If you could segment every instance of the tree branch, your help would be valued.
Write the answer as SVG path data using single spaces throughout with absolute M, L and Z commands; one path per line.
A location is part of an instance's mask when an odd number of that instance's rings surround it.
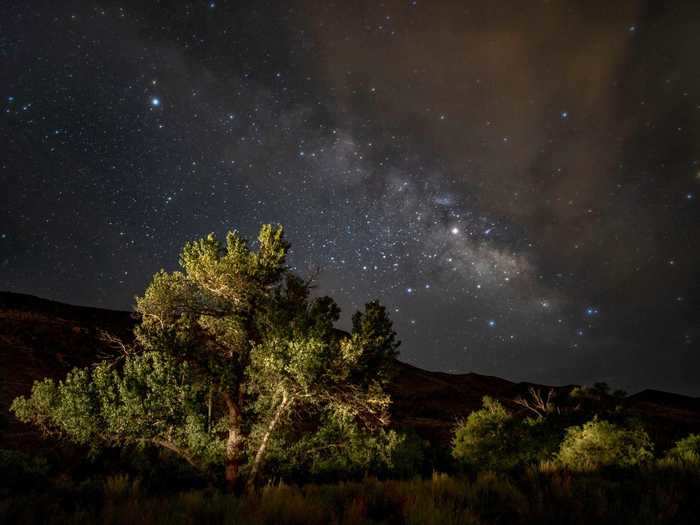
M 150 441 L 154 444 L 158 445 L 176 454 L 184 459 L 194 468 L 199 471 L 204 470 L 195 461 L 191 456 L 171 442 L 160 438 L 152 438 Z
M 266 451 L 270 437 L 281 419 L 284 412 L 291 401 L 288 397 L 286 391 L 282 390 L 282 399 L 269 423 L 260 445 L 256 453 L 252 466 L 250 475 L 248 479 L 247 484 L 249 489 L 254 487 L 262 460 Z

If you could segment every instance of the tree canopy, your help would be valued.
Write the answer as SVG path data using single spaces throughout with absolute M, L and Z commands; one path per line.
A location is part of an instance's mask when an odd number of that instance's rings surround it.
M 288 249 L 281 226 L 263 225 L 255 249 L 236 232 L 229 232 L 224 243 L 212 235 L 186 244 L 179 259 L 180 271 L 159 271 L 135 305 L 140 321 L 135 330 L 135 341 L 120 358 L 101 362 L 93 368 L 75 369 L 59 382 L 48 379 L 35 383 L 30 398 L 18 397 L 11 408 L 20 420 L 35 424 L 48 434 L 95 448 L 128 445 L 155 445 L 168 449 L 201 470 L 223 465 L 228 486 L 239 487 L 243 478 L 252 486 L 268 457 L 289 461 L 306 462 L 311 469 L 329 460 L 368 463 L 388 460 L 386 448 L 396 442 L 396 436 L 388 431 L 390 399 L 385 390 L 399 343 L 385 309 L 377 302 L 370 302 L 353 316 L 351 334 L 335 329 L 341 310 L 330 297 L 312 297 L 310 284 L 285 266 Z

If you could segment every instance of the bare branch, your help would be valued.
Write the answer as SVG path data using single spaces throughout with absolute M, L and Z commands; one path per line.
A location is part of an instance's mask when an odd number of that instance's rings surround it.
M 98 329 L 98 340 L 101 341 L 108 350 L 106 353 L 104 350 L 99 350 L 97 354 L 99 358 L 100 362 L 111 361 L 112 366 L 122 359 L 134 354 L 136 351 L 136 346 L 132 344 L 127 344 L 119 337 L 105 330 Z
M 547 414 L 554 412 L 558 413 L 560 412 L 559 408 L 554 403 L 554 398 L 556 397 L 556 393 L 554 389 L 550 388 L 545 399 L 540 390 L 533 387 L 529 387 L 528 392 L 531 399 L 526 399 L 522 397 L 514 398 L 515 403 L 532 412 L 539 418 L 543 418 Z
M 186 461 L 194 468 L 199 471 L 202 470 L 201 466 L 188 454 L 174 444 L 170 441 L 164 439 L 158 438 L 154 438 L 150 440 L 152 443 L 162 447 L 176 454 L 181 457 Z

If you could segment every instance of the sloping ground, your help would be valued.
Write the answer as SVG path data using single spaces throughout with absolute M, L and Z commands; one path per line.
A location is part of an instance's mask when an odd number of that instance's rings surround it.
M 3 292 L 0 296 L 0 448 L 25 448 L 37 445 L 41 437 L 29 427 L 18 422 L 9 411 L 12 400 L 19 395 L 28 395 L 34 381 L 45 377 L 60 378 L 75 366 L 85 366 L 97 361 L 100 348 L 105 349 L 105 344 L 99 340 L 99 331 L 103 330 L 122 337 L 129 337 L 133 323 L 130 313 L 67 305 L 26 295 Z
M 398 361 L 397 374 L 390 389 L 394 403 L 394 421 L 399 425 L 413 428 L 424 437 L 444 443 L 450 442 L 452 429 L 456 421 L 465 418 L 471 412 L 481 407 L 483 397 L 487 395 L 500 400 L 512 408 L 516 408 L 512 400 L 521 395 L 525 395 L 530 384 L 514 383 L 501 378 L 470 373 L 464 374 L 451 374 L 427 371 Z M 554 387 L 559 393 L 568 392 L 572 387 Z M 531 385 L 546 390 L 550 388 L 539 385 Z
M 626 406 L 632 414 L 644 418 L 648 423 L 649 433 L 653 441 L 661 447 L 671 446 L 672 442 L 691 433 L 700 433 L 700 399 L 662 391 L 647 389 L 626 398 Z
M 129 312 L 125 312 L 67 305 L 26 295 L 0 292 L 0 448 L 27 448 L 41 444 L 40 437 L 32 429 L 17 422 L 9 412 L 9 406 L 15 397 L 29 393 L 33 382 L 44 377 L 61 378 L 74 366 L 86 366 L 98 360 L 101 353 L 109 351 L 108 346 L 100 337 L 100 331 L 106 331 L 126 340 L 130 338 L 134 320 Z M 400 426 L 413 428 L 425 438 L 447 444 L 455 422 L 481 406 L 482 397 L 489 394 L 515 409 L 512 399 L 525 394 L 529 385 L 546 390 L 551 388 L 527 383 L 514 383 L 500 378 L 475 374 L 450 374 L 427 371 L 398 361 L 396 376 L 390 388 L 393 399 L 394 422 Z M 625 403 L 632 412 L 651 420 L 660 435 L 673 429 L 674 434 L 685 434 L 691 431 L 700 431 L 700 399 L 664 392 L 647 390 L 626 398 Z M 571 390 L 571 385 L 554 388 L 561 397 Z

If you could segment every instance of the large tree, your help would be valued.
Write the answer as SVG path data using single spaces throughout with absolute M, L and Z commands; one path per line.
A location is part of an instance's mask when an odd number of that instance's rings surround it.
M 180 257 L 181 271 L 157 273 L 135 307 L 140 319 L 135 331 L 135 346 L 126 349 L 123 359 L 103 361 L 92 369 L 75 369 L 60 383 L 47 379 L 34 384 L 30 398 L 18 397 L 11 408 L 19 419 L 37 425 L 48 434 L 93 447 L 144 444 L 164 447 L 200 469 L 223 464 L 228 487 L 239 488 L 245 475 L 250 486 L 254 483 L 273 441 L 279 450 L 280 440 L 293 440 L 297 457 L 301 444 L 308 443 L 310 457 L 321 449 L 338 455 L 343 447 L 364 437 L 374 444 L 388 423 L 389 398 L 384 389 L 399 344 L 384 308 L 374 301 L 354 315 L 352 333 L 348 334 L 333 328 L 341 310 L 330 297 L 311 297 L 310 282 L 302 280 L 285 265 L 288 246 L 281 226 L 262 226 L 255 250 L 236 232 L 228 232 L 225 245 L 211 235 L 186 245 Z M 319 440 L 330 441 L 320 447 Z

